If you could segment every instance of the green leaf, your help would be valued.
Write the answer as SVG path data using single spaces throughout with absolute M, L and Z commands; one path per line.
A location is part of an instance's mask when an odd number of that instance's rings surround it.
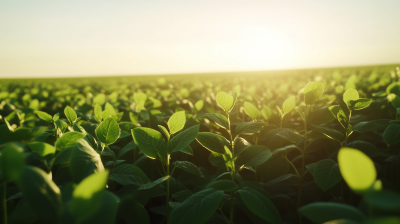
M 196 110 L 199 111 L 203 108 L 204 104 L 203 100 L 200 100 L 196 102 L 195 105 L 194 104 Z
M 177 152 L 182 150 L 190 144 L 196 137 L 198 133 L 200 126 L 201 125 L 195 125 L 181 132 L 170 140 L 168 143 L 168 153 L 170 153 Z
M 342 178 L 340 172 L 338 165 L 336 162 L 330 159 L 324 159 L 319 161 L 315 164 L 313 173 L 314 179 L 317 185 L 325 192 L 334 186 L 338 183 L 339 183 Z
M 316 202 L 304 206 L 299 209 L 300 213 L 310 220 L 315 223 L 323 223 L 334 220 L 346 219 L 358 222 L 362 222 L 366 220 L 366 218 L 363 213 L 356 208 L 352 206 L 344 204 L 339 203 L 325 202 Z
M 179 202 L 183 202 L 188 198 L 194 194 L 190 191 L 185 189 L 185 190 L 177 192 L 173 194 L 172 193 L 172 198 L 173 198 Z
M 392 145 L 396 144 L 400 142 L 400 125 L 398 124 L 390 124 L 385 130 L 383 134 L 383 138 L 386 144 Z
M 265 105 L 263 105 L 263 108 L 261 110 L 261 115 L 265 118 L 263 119 L 268 120 L 273 116 L 273 112 L 272 109 Z
M 0 179 L 4 180 L 6 182 L 12 182 L 18 180 L 23 170 L 24 164 L 25 159 L 23 153 L 23 148 L 13 143 L 7 143 L 0 151 Z
M 348 116 L 347 116 L 339 105 L 337 105 L 329 107 L 329 109 L 334 117 L 338 120 L 341 125 L 346 129 L 348 124 Z
M 94 108 L 94 117 L 97 122 L 97 123 L 101 123 L 102 119 L 102 109 L 100 105 L 98 104 L 96 104 Z
M 73 124 L 77 118 L 77 114 L 76 113 L 71 107 L 67 106 L 64 110 L 64 112 L 67 118 L 71 124 Z
M 123 200 L 118 209 L 118 213 L 126 223 L 131 224 L 138 224 L 136 223 L 145 224 L 150 224 L 150 218 L 148 213 L 146 209 L 140 203 L 129 198 L 130 199 L 127 199 Z
M 104 103 L 106 99 L 106 98 L 105 94 L 101 93 L 97 95 L 93 98 L 93 104 L 98 104 L 100 105 L 104 104 Z
M 270 199 L 263 194 L 259 192 L 258 191 L 248 187 L 244 187 L 238 191 L 241 198 L 243 202 L 250 211 L 259 217 L 268 222 L 274 224 L 280 224 L 282 223 L 279 212 L 278 211 L 274 205 L 270 200 Z
M 114 118 L 110 117 L 108 117 L 96 128 L 95 132 L 98 139 L 106 146 L 111 144 L 115 142 L 119 137 L 121 133 L 121 131 L 117 122 Z
M 222 157 L 224 161 L 226 167 L 228 171 L 232 171 L 234 167 L 234 162 L 232 154 L 229 148 L 227 147 L 229 146 L 224 146 L 224 154 L 222 154 Z
M 145 93 L 137 92 L 138 93 L 134 93 L 133 96 L 134 100 L 136 104 L 136 112 L 139 112 L 144 109 L 144 106 L 147 99 L 147 95 Z
M 400 82 L 393 82 L 395 83 L 391 83 L 386 89 L 387 94 L 393 94 L 400 95 Z
M 228 140 L 222 136 L 213 133 L 207 132 L 200 132 L 199 134 L 198 132 L 196 139 L 202 146 L 211 151 L 214 152 L 218 153 L 223 154 L 225 153 L 224 146 L 229 146 L 229 144 L 230 144 Z
M 168 131 L 164 126 L 158 125 L 160 131 L 164 134 L 168 141 L 170 140 L 170 135 Z
M 36 112 L 36 113 L 40 119 L 41 117 L 41 119 L 49 122 L 53 122 L 53 120 L 52 116 L 45 112 L 39 111 Z
M 161 133 L 157 131 L 150 128 L 145 128 L 140 127 L 132 129 L 132 135 L 134 140 L 136 144 L 143 153 L 148 157 L 152 159 L 160 159 L 165 162 L 166 156 L 166 145 Z
M 240 135 L 257 133 L 257 132 L 261 131 L 264 125 L 266 125 L 266 123 L 261 121 L 252 121 L 250 122 L 244 122 L 239 124 L 235 129 L 236 135 Z
M 381 120 L 376 120 L 361 122 L 353 126 L 353 130 L 354 132 L 363 133 L 371 131 L 379 131 L 384 129 L 388 127 L 390 123 L 391 120 L 389 119 L 379 119 Z
M 64 134 L 63 133 L 62 137 L 57 140 L 56 145 L 56 150 L 61 151 L 65 150 L 63 149 L 74 147 L 75 143 L 80 139 L 86 136 L 85 134 L 78 132 L 69 132 Z
M 387 97 L 388 101 L 392 103 L 390 104 L 392 104 L 394 108 L 400 108 L 400 97 L 398 95 L 394 94 L 389 94 Z
M 213 188 L 214 189 L 221 190 L 225 192 L 234 192 L 239 189 L 239 187 L 234 181 L 230 180 L 217 180 L 219 181 L 215 181 L 207 185 L 205 189 Z
M 75 145 L 71 152 L 70 161 L 70 165 L 69 167 L 72 178 L 77 184 L 88 176 L 94 173 L 100 172 L 104 170 L 104 167 L 99 154 L 84 140 L 80 139 Z
M 119 166 L 115 169 L 113 171 L 110 175 L 110 178 L 119 183 L 123 185 L 127 185 L 134 184 L 132 185 L 142 186 L 146 184 L 150 181 L 146 175 L 139 167 L 129 164 L 124 164 Z
M 327 137 L 334 140 L 341 142 L 343 142 L 345 140 L 345 136 L 340 132 L 334 129 L 332 129 L 325 127 L 316 125 L 312 125 L 314 131 L 320 132 L 321 133 Z
M 158 108 L 162 106 L 162 102 L 159 100 L 155 98 L 151 97 L 148 98 L 153 102 L 153 108 Z
M 138 188 L 138 190 L 143 190 L 150 189 L 156 186 L 169 179 L 170 179 L 170 176 L 165 176 L 163 177 L 162 177 L 156 180 L 157 181 L 150 182 Z
M 70 203 L 69 209 L 72 215 L 78 220 L 82 221 L 88 218 L 96 212 L 100 207 L 103 197 L 105 193 L 105 187 L 107 182 L 108 176 L 108 171 L 104 171 L 96 173 L 90 175 L 77 185 L 72 194 L 72 199 Z
M 53 121 L 55 121 L 59 119 L 60 114 L 58 113 L 56 113 L 53 117 Z
M 233 108 L 236 101 L 236 95 L 234 96 L 232 96 L 225 92 L 222 91 L 217 93 L 216 98 L 217 103 L 225 112 L 229 113 L 232 109 Z
M 377 208 L 388 211 L 400 211 L 400 194 L 396 192 L 388 190 L 384 190 L 380 191 L 376 191 L 366 195 L 365 197 L 365 201 L 369 204 L 373 206 L 375 208 Z
M 192 155 L 194 155 L 193 152 L 192 148 L 189 146 L 184 147 L 183 149 L 179 150 L 181 152 L 186 154 L 194 156 Z
M 186 122 L 186 120 L 185 111 L 180 111 L 175 113 L 169 118 L 168 122 L 168 126 L 171 134 L 173 134 L 181 130 L 184 126 Z
M 237 160 L 239 167 L 243 165 L 247 167 L 253 167 L 258 166 L 264 163 L 269 159 L 271 158 L 272 154 L 272 152 L 267 147 L 260 145 L 255 145 L 247 147 L 247 148 L 239 157 Z
M 315 103 L 320 97 L 324 91 L 324 86 L 322 83 L 316 82 L 309 82 L 305 87 L 303 91 L 305 104 L 308 105 L 314 105 Z
M 104 121 L 107 118 L 111 117 L 115 119 L 117 122 L 118 118 L 116 115 L 114 107 L 109 103 L 107 102 L 105 105 L 104 111 L 101 114 L 101 115 Z
M 295 106 L 295 96 L 292 96 L 288 98 L 284 101 L 282 108 L 284 114 L 287 114 L 291 112 Z
M 27 200 L 31 208 L 35 213 L 41 217 L 44 217 L 48 220 L 53 220 L 49 223 L 56 223 L 57 216 L 60 211 L 61 205 L 61 197 L 60 190 L 55 183 L 51 180 L 51 176 L 39 168 L 30 166 L 25 166 L 17 183 L 19 189 L 22 193 L 25 200 Z
M 283 147 L 273 150 L 272 153 L 271 160 L 288 153 L 293 150 L 295 149 L 299 150 L 297 146 L 295 145 L 289 145 L 284 147 Z
M 187 161 L 175 161 L 173 164 L 178 168 L 179 168 L 189 173 L 193 174 L 197 176 L 205 178 L 204 177 L 204 176 L 198 167 L 191 163 Z
M 121 149 L 118 154 L 118 159 L 122 158 L 126 153 L 136 148 L 136 145 L 134 141 L 132 141 L 130 142 Z
M 243 107 L 244 105 L 244 109 L 247 115 L 248 115 L 254 120 L 258 119 L 260 116 L 260 112 L 257 107 L 252 104 L 251 103 L 246 101 L 245 103 L 244 101 Z
M 351 101 L 350 102 L 350 106 L 351 104 L 350 109 L 353 110 L 359 110 L 363 109 L 367 107 L 372 103 L 372 99 L 368 99 L 362 98 L 357 100 Z
M 189 223 L 194 224 L 202 224 L 206 222 L 215 212 L 219 206 L 222 200 L 224 194 L 223 191 L 210 188 L 205 190 L 204 190 L 197 193 L 188 198 L 171 212 L 170 217 L 168 221 L 169 223 L 178 224 L 185 224 Z
M 328 106 L 317 109 L 315 109 L 313 110 L 308 112 L 307 119 L 307 123 L 317 125 L 329 123 L 335 120 L 335 118 L 329 109 L 329 106 Z
M 338 160 L 340 171 L 344 179 L 350 188 L 354 191 L 358 193 L 362 193 L 366 191 L 375 181 L 377 174 L 373 161 L 370 158 L 360 151 L 356 149 L 348 148 L 344 147 L 339 150 L 338 156 Z
M 59 120 L 55 120 L 55 123 L 56 125 L 61 131 L 63 133 L 67 130 L 68 126 L 68 124 L 62 120 L 58 119 Z
M 229 124 L 228 120 L 224 115 L 218 114 L 206 113 L 202 113 L 204 114 L 199 114 L 195 117 L 198 118 L 202 118 L 204 117 L 209 119 L 213 121 L 219 126 L 227 130 L 229 130 Z
M 347 148 L 348 147 L 360 150 L 361 151 L 370 157 L 385 156 L 385 153 L 384 153 L 377 149 L 373 144 L 364 141 L 356 140 L 358 141 L 354 141 L 347 144 Z
M 357 90 L 352 88 L 348 89 L 347 89 L 345 93 L 343 95 L 343 99 L 344 101 L 347 105 L 350 110 L 352 109 L 351 106 L 351 101 L 354 101 L 359 99 L 359 95 Z
M 55 147 L 49 144 L 42 142 L 32 142 L 27 144 L 32 151 L 38 154 L 42 157 L 44 157 L 50 154 L 55 154 L 56 149 L 55 148 Z

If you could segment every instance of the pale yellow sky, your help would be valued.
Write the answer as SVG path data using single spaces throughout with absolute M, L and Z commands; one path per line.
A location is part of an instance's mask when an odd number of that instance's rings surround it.
M 200 1 L 156 0 L 137 1 L 114 0 L 57 1 L 43 0 L 14 0 L 10 1 L 0 0 L 0 77 L 46 77 L 145 74 L 163 74 L 209 72 L 261 70 L 379 64 L 400 62 L 400 0 L 363 1 L 285 0 L 278 1 L 264 0 L 204 0 Z

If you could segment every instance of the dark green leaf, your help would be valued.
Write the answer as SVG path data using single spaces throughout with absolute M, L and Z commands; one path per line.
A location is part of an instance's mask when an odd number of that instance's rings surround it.
M 55 147 L 49 144 L 42 142 L 30 142 L 32 143 L 28 143 L 29 148 L 34 152 L 38 154 L 42 157 L 44 157 L 47 155 L 51 154 L 55 154 L 56 149 L 55 148 Z
M 170 140 L 170 135 L 168 131 L 164 126 L 158 125 L 160 131 L 164 134 L 168 141 Z
M 317 185 L 325 192 L 334 186 L 342 179 L 338 165 L 336 162 L 330 159 L 325 159 L 318 161 L 313 168 L 314 170 L 312 174 Z
M 10 182 L 18 180 L 23 170 L 24 165 L 24 161 L 25 159 L 23 153 L 23 148 L 13 143 L 7 143 L 0 151 L 0 178 L 4 180 L 6 182 Z
M 220 114 L 204 113 L 205 114 L 200 114 L 195 117 L 198 118 L 202 118 L 204 117 L 209 119 L 213 121 L 219 126 L 227 130 L 229 130 L 229 124 L 228 120 L 225 116 Z
M 129 164 L 124 164 L 119 166 L 115 169 L 113 171 L 110 175 L 110 178 L 123 185 L 127 185 L 134 184 L 132 185 L 142 186 L 146 184 L 150 181 L 146 175 L 141 169 L 136 166 Z
M 56 145 L 56 150 L 61 151 L 65 150 L 63 149 L 74 147 L 75 143 L 80 139 L 86 136 L 85 134 L 78 132 L 69 132 L 64 134 L 63 133 L 62 137 L 57 140 Z
M 145 190 L 150 189 L 156 186 L 169 179 L 170 179 L 170 176 L 166 176 L 162 177 L 156 180 L 157 181 L 150 182 L 146 184 L 139 187 L 138 190 Z
M 60 129 L 63 134 L 67 129 L 68 127 L 68 124 L 62 120 L 59 119 L 55 121 L 56 126 Z
M 182 150 L 190 144 L 196 137 L 198 133 L 200 126 L 201 125 L 195 125 L 183 131 L 182 131 L 177 135 L 171 139 L 168 143 L 168 153 L 170 153 L 177 152 Z
M 188 190 L 184 190 L 182 191 L 177 192 L 173 194 L 172 193 L 172 198 L 173 198 L 179 202 L 183 202 L 188 198 L 194 194 L 190 191 Z
M 310 220 L 315 223 L 324 223 L 329 221 L 342 219 L 346 219 L 358 222 L 362 222 L 366 220 L 366 217 L 358 209 L 354 207 L 349 205 L 329 202 L 315 202 L 317 203 L 312 203 L 302 207 L 299 209 L 300 213 Z
M 258 166 L 264 163 L 269 159 L 271 158 L 272 154 L 272 152 L 267 147 L 260 145 L 255 145 L 247 147 L 247 148 L 239 157 L 237 160 L 237 165 L 238 163 L 239 167 L 243 165 L 249 167 L 253 167 Z
M 161 133 L 155 130 L 149 128 L 145 128 L 140 127 L 132 129 L 132 135 L 134 140 L 136 144 L 143 153 L 148 157 L 152 159 L 160 159 L 165 162 L 166 156 L 166 145 Z
M 237 126 L 235 130 L 236 134 L 236 135 L 251 134 L 256 133 L 262 130 L 263 126 L 267 124 L 266 123 L 261 121 L 253 121 L 249 122 L 245 122 L 241 123 Z
M 233 192 L 239 189 L 239 187 L 234 181 L 230 180 L 219 180 L 211 183 L 206 186 L 206 189 L 211 188 L 218 189 L 216 190 L 221 190 L 225 192 Z
M 185 171 L 193 174 L 200 177 L 204 177 L 204 176 L 200 170 L 199 168 L 192 163 L 187 161 L 175 161 L 173 164 L 178 168 L 179 168 Z
M 213 133 L 207 132 L 201 132 L 197 134 L 196 140 L 204 147 L 209 150 L 213 152 L 216 152 L 222 154 L 225 152 L 224 147 L 225 146 L 229 146 L 229 142 L 227 139 L 222 136 Z
M 363 133 L 371 131 L 379 131 L 384 129 L 388 127 L 390 123 L 391 120 L 389 119 L 378 119 L 380 120 L 376 120 L 361 122 L 353 126 L 353 131 L 356 132 Z
M 396 144 L 400 142 L 400 125 L 396 124 L 390 124 L 385 130 L 383 134 L 383 138 L 386 144 L 392 145 Z
M 365 198 L 366 202 L 371 205 L 375 208 L 377 208 L 388 211 L 400 211 L 400 194 L 396 192 L 388 190 L 383 190 L 381 191 L 376 191 L 366 195 Z
M 340 132 L 334 129 L 329 128 L 321 126 L 316 125 L 312 125 L 314 131 L 315 131 L 319 132 L 323 134 L 327 137 L 334 140 L 341 142 L 345 140 L 345 136 Z

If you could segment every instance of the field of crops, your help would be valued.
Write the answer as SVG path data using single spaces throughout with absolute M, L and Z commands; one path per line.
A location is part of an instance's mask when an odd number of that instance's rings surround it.
M 265 72 L 160 76 L 51 79 L 30 79 L 0 80 L 0 223 L 60 223 L 99 224 L 118 223 L 219 224 L 280 223 L 381 224 L 400 223 L 400 65 Z

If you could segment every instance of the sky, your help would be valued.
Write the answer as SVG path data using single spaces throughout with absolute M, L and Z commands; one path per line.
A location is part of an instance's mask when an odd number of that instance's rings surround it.
M 268 70 L 344 66 L 400 63 L 400 0 L 394 0 L 267 0 L 111 0 L 0 0 L 0 78 L 11 77 L 62 77 L 85 76 L 149 74 L 168 74 Z

